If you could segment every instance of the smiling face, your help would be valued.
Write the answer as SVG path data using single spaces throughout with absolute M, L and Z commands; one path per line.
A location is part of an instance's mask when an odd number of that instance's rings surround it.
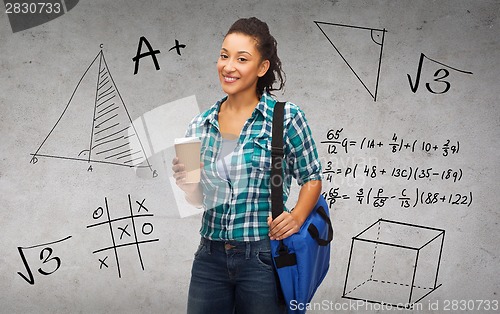
M 230 96 L 243 95 L 258 97 L 256 89 L 258 79 L 266 73 L 269 67 L 269 60 L 263 60 L 256 46 L 257 43 L 253 37 L 239 33 L 231 33 L 226 36 L 223 42 L 217 65 L 220 83 L 224 92 Z

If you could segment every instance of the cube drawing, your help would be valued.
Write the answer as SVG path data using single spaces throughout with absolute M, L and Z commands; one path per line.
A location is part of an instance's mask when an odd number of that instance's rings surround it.
M 405 308 L 410 308 L 425 297 L 441 286 L 438 282 L 438 275 L 444 240 L 445 230 L 382 219 L 379 220 L 354 237 L 352 239 L 351 247 L 343 294 L 343 298 L 390 305 Z

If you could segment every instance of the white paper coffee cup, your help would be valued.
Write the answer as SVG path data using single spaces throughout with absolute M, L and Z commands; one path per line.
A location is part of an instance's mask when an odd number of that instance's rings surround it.
M 183 138 L 176 138 L 174 141 L 174 145 L 177 157 L 180 163 L 184 165 L 187 173 L 186 178 L 186 183 L 196 183 L 200 182 L 200 177 L 201 173 L 200 166 L 200 154 L 201 142 L 198 137 L 187 137 Z

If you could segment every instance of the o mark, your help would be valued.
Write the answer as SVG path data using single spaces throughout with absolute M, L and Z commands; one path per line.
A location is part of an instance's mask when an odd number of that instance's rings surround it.
M 152 233 L 153 231 L 153 225 L 150 223 L 144 223 L 142 226 L 142 232 L 144 235 L 148 235 Z M 145 227 L 148 226 L 147 228 Z
M 95 219 L 99 219 L 103 214 L 103 209 L 102 207 L 98 207 L 93 213 L 93 218 Z

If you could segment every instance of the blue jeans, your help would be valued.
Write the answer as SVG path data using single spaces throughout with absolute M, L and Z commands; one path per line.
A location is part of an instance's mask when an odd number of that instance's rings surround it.
M 279 301 L 271 255 L 269 239 L 254 242 L 222 241 L 213 241 L 202 238 L 194 259 L 188 299 L 188 314 L 240 314 L 285 313 L 285 305 Z

